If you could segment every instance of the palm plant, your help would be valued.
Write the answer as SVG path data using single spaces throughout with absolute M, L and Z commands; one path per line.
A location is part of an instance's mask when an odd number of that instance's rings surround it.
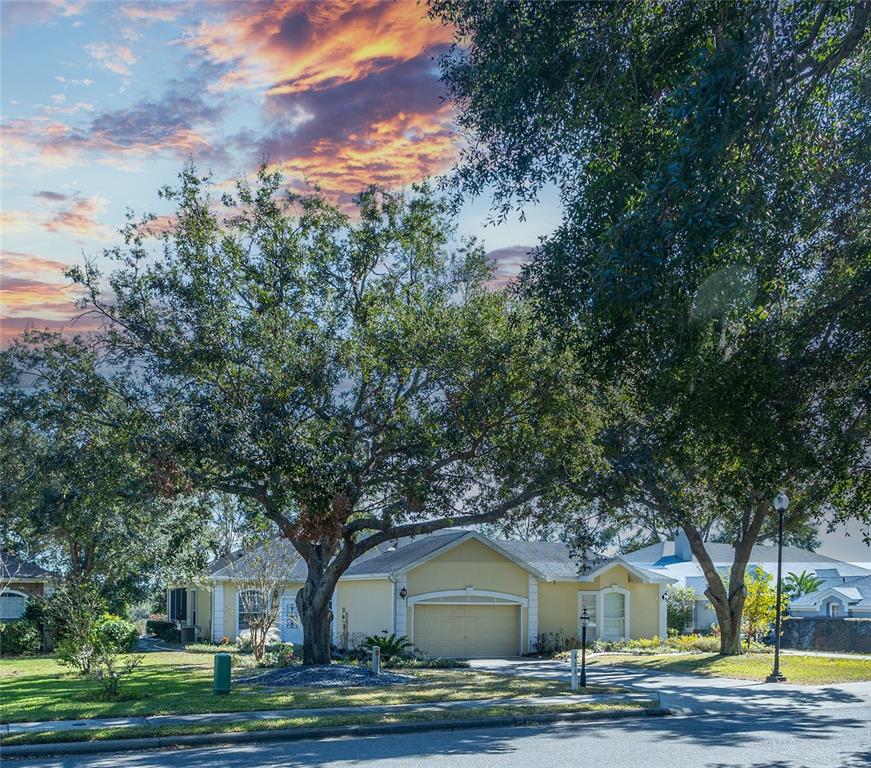
M 799 574 L 790 571 L 784 580 L 784 589 L 790 600 L 792 600 L 815 591 L 823 584 L 823 580 L 811 572 L 804 570 Z
M 366 637 L 362 645 L 365 646 L 376 646 L 380 648 L 381 658 L 386 661 L 395 656 L 400 656 L 406 651 L 412 647 L 412 643 L 405 635 L 397 637 L 394 633 L 389 635 L 381 636 L 375 635 Z

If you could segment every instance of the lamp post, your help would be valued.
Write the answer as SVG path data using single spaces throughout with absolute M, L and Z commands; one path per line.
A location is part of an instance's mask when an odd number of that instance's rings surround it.
M 778 557 L 776 591 L 775 645 L 774 664 L 772 673 L 766 678 L 766 682 L 785 682 L 786 678 L 779 669 L 781 637 L 781 591 L 783 534 L 784 514 L 789 505 L 789 498 L 784 492 L 780 492 L 773 501 L 773 505 L 778 514 Z
M 589 615 L 586 607 L 584 607 L 580 615 L 581 631 L 582 653 L 580 685 L 582 688 L 586 687 L 586 672 L 585 665 L 586 643 L 586 637 L 587 627 L 589 619 Z

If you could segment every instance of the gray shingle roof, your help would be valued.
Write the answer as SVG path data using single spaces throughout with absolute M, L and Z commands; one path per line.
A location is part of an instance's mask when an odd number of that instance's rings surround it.
M 2 556 L 3 564 L 3 578 L 9 578 L 13 581 L 17 578 L 21 579 L 25 578 L 30 579 L 44 579 L 48 580 L 53 578 L 54 574 L 42 568 L 35 563 L 5 551 Z
M 664 541 L 655 543 L 635 551 L 622 555 L 623 559 L 633 563 L 652 565 L 667 565 L 680 561 L 675 554 L 675 541 Z M 790 546 L 783 546 L 783 563 L 830 563 L 833 567 L 847 565 L 842 561 L 810 551 Z M 707 542 L 705 547 L 715 564 L 731 564 L 734 559 L 734 549 L 729 543 L 715 543 Z M 750 562 L 773 562 L 777 560 L 777 546 L 755 545 L 752 550 Z
M 384 543 L 357 559 L 343 575 L 348 577 L 381 576 L 403 570 L 441 549 L 449 546 L 470 535 L 469 530 L 443 530 L 431 534 Z M 577 562 L 573 560 L 566 545 L 559 542 L 546 542 L 507 540 L 498 540 L 476 533 L 482 539 L 491 543 L 496 549 L 500 549 L 513 559 L 550 580 L 575 580 L 581 571 Z M 208 576 L 219 579 L 234 578 L 245 571 L 245 557 L 236 553 L 232 556 L 222 558 L 211 565 L 207 571 Z M 290 573 L 290 577 L 301 581 L 306 578 L 307 568 L 305 562 L 298 559 Z M 298 556 L 287 541 L 282 539 L 280 545 L 287 548 L 288 558 L 296 560 Z M 586 565 L 585 573 L 600 567 L 607 561 L 597 559 Z M 651 577 L 659 578 L 662 574 L 646 571 Z
M 802 596 L 791 601 L 791 605 L 796 607 L 811 606 L 819 600 L 821 594 L 833 589 L 841 591 L 849 600 L 850 607 L 871 608 L 871 575 L 867 576 L 840 578 L 827 580 L 817 591 Z

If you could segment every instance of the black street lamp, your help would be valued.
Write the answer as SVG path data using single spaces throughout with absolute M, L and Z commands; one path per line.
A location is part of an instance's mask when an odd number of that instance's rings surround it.
M 581 666 L 580 687 L 586 687 L 586 671 L 585 667 L 586 641 L 587 626 L 589 621 L 589 615 L 586 607 L 584 607 L 580 616 L 581 630 L 582 654 Z
M 784 514 L 789 504 L 789 497 L 781 491 L 772 502 L 779 515 L 778 522 L 778 557 L 776 591 L 775 647 L 773 672 L 766 678 L 766 682 L 785 682 L 786 678 L 781 672 L 779 667 L 780 657 L 781 633 L 781 593 L 783 532 Z

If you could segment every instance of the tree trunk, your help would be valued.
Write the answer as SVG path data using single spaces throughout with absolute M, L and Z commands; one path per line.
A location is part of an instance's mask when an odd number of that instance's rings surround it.
M 744 604 L 746 599 L 745 572 L 752 553 L 752 548 L 758 537 L 765 517 L 766 509 L 765 505 L 758 505 L 755 510 L 747 510 L 741 536 L 735 542 L 735 556 L 730 570 L 728 590 L 705 548 L 705 544 L 699 531 L 692 523 L 686 522 L 682 527 L 689 540 L 691 548 L 703 571 L 708 586 L 704 594 L 710 601 L 716 614 L 720 630 L 720 654 L 725 655 L 741 655 L 743 651 L 741 644 L 741 628 Z
M 338 576 L 327 572 L 326 568 L 317 568 L 322 562 L 308 562 L 308 575 L 304 587 L 297 593 L 296 603 L 303 629 L 303 665 L 329 664 L 331 660 L 331 641 L 330 632 L 332 619 L 331 602 Z

